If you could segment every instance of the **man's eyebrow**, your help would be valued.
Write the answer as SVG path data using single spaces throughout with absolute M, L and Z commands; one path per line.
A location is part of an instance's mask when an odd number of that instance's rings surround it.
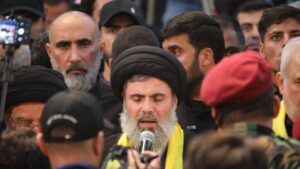
M 71 41 L 61 40 L 63 41 L 57 41 L 59 42 L 55 43 L 55 46 L 58 47 L 62 45 L 67 45 L 71 44 Z
M 163 93 L 161 93 L 157 92 L 159 93 L 154 93 L 154 94 L 149 97 L 151 97 L 164 96 L 166 95 Z
M 300 31 L 299 29 L 296 29 L 289 31 L 289 33 L 299 33 Z
M 87 38 L 83 38 L 83 39 L 76 40 L 75 42 L 76 44 L 86 42 L 92 43 L 92 40 Z
M 131 97 L 143 97 L 144 95 L 136 93 L 134 93 L 129 96 Z

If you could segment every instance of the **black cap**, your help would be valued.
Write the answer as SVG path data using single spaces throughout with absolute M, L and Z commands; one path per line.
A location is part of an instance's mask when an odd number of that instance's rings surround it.
M 121 13 L 126 13 L 130 15 L 136 20 L 139 25 L 144 25 L 145 23 L 145 21 L 141 10 L 137 5 L 130 1 L 126 0 L 113 0 L 113 1 L 106 3 L 103 7 L 100 13 L 99 27 L 100 27 L 107 24 L 110 19 L 115 15 Z
M 43 111 L 40 121 L 43 135 L 44 142 L 54 142 L 58 143 L 67 142 L 75 142 L 84 140 L 89 139 L 96 136 L 99 131 L 103 129 L 103 125 L 102 110 L 98 99 L 94 96 L 84 91 L 66 90 L 58 93 L 48 100 Z M 67 129 L 61 135 L 56 135 L 53 131 L 54 129 L 62 132 L 62 129 Z
M 111 85 L 114 92 L 118 97 L 122 98 L 122 96 L 124 85 L 132 76 L 137 74 L 141 74 L 158 78 L 162 80 L 168 84 L 176 95 L 179 103 L 184 99 L 186 91 L 187 85 L 187 74 L 183 66 L 176 57 L 162 49 L 158 47 L 148 46 L 137 46 L 128 49 L 121 53 L 113 62 L 111 73 Z
M 44 13 L 43 0 L 1 0 L 0 3 L 0 14 L 5 14 L 9 13 L 13 11 L 27 11 L 32 13 L 38 16 L 43 17 L 44 17 Z

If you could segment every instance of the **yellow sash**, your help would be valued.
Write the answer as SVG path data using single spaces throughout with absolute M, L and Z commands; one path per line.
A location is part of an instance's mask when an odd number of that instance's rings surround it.
M 177 123 L 175 127 L 175 130 L 172 135 L 168 143 L 168 147 L 165 165 L 165 169 L 182 169 L 183 167 L 183 150 L 184 134 L 182 129 L 178 123 Z M 132 144 L 124 132 L 120 138 L 118 142 L 118 145 L 120 145 L 128 147 L 133 147 Z
M 273 121 L 272 128 L 273 130 L 276 135 L 286 138 L 288 137 L 287 131 L 285 125 L 285 118 L 286 114 L 285 107 L 283 103 L 283 100 L 280 105 L 280 108 L 279 113 L 274 119 L 273 117 L 272 123 Z

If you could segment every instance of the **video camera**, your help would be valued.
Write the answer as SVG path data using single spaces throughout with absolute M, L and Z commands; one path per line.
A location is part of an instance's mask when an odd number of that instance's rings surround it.
M 0 20 L 0 43 L 2 43 L 5 45 L 14 45 L 16 46 L 22 44 L 28 44 L 30 41 L 30 35 L 31 21 L 28 19 L 22 19 L 12 16 L 8 16 L 8 17 L 1 19 Z

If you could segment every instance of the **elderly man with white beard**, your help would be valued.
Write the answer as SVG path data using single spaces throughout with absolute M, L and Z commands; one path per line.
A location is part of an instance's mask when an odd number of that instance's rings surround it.
M 185 134 L 178 123 L 175 110 L 184 97 L 186 90 L 187 77 L 184 68 L 176 58 L 162 49 L 157 47 L 145 46 L 138 46 L 126 50 L 119 55 L 113 62 L 111 78 L 112 89 L 116 95 L 123 99 L 123 111 L 121 114 L 121 126 L 123 133 L 120 135 L 115 135 L 106 139 L 105 143 L 107 143 L 105 149 L 108 150 L 110 146 L 119 145 L 131 148 L 138 150 L 140 146 L 140 137 L 142 132 L 146 130 L 150 131 L 154 134 L 154 138 L 152 142 L 152 151 L 156 152 L 161 158 L 161 168 L 174 169 L 182 169 L 182 160 L 183 158 Z
M 104 113 L 104 119 L 108 116 L 111 108 L 104 102 L 105 96 L 102 92 L 102 85 L 99 76 L 99 71 L 102 57 L 102 53 L 100 47 L 100 33 L 96 23 L 91 17 L 84 13 L 76 11 L 71 11 L 63 14 L 54 20 L 49 29 L 49 43 L 46 44 L 46 50 L 50 58 L 53 69 L 59 71 L 64 77 L 66 84 L 70 89 L 87 91 L 97 97 L 102 102 L 103 112 L 107 112 L 107 114 Z M 111 129 L 115 128 L 112 124 L 107 128 L 109 122 L 105 119 L 105 134 L 109 135 L 115 132 L 115 131 Z

